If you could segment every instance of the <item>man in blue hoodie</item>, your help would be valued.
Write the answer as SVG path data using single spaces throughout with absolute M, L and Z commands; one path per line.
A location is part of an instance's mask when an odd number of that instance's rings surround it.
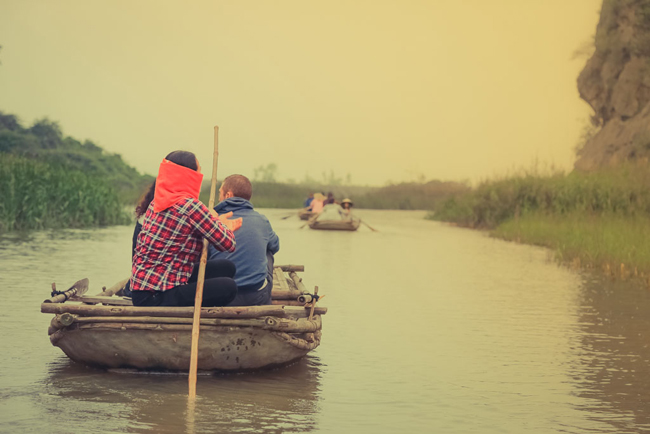
M 235 233 L 236 247 L 235 252 L 230 253 L 218 251 L 210 246 L 209 251 L 209 259 L 227 259 L 235 263 L 236 267 L 235 281 L 238 287 L 238 292 L 236 297 L 228 306 L 236 306 L 259 305 L 271 304 L 271 297 L 274 256 L 279 250 L 279 238 L 273 230 L 269 221 L 266 217 L 254 210 L 250 201 L 252 194 L 252 185 L 248 178 L 242 175 L 232 175 L 225 178 L 219 190 L 219 202 L 214 209 L 219 214 L 233 212 L 233 218 L 243 218 L 242 227 Z

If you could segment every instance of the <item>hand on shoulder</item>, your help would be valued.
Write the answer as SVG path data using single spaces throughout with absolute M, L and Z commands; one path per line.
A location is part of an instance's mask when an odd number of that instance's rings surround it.
M 230 212 L 220 215 L 212 208 L 211 214 L 215 217 L 224 225 L 233 232 L 237 231 L 242 225 L 242 218 L 230 219 L 234 213 Z

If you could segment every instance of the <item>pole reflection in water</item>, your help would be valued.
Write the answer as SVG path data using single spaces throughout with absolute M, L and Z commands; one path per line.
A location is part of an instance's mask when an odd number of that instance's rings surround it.
M 590 414 L 590 418 L 610 424 L 616 433 L 636 432 L 640 429 L 650 430 L 650 315 L 650 292 L 637 283 L 615 282 L 590 275 L 585 278 L 580 297 L 580 332 L 576 336 L 577 363 L 571 368 L 571 374 L 578 387 L 577 395 L 583 399 L 577 407 Z
M 57 414 L 64 410 L 71 427 L 83 425 L 92 431 L 93 422 L 110 427 L 110 431 L 171 433 L 246 432 L 266 433 L 289 432 L 310 432 L 316 427 L 319 408 L 320 377 L 323 367 L 317 357 L 307 356 L 293 365 L 273 370 L 241 374 L 199 374 L 197 386 L 197 397 L 193 406 L 188 406 L 187 389 L 187 375 L 154 373 L 110 372 L 88 368 L 66 360 L 51 364 L 49 377 L 45 383 L 45 394 L 40 402 L 45 412 Z

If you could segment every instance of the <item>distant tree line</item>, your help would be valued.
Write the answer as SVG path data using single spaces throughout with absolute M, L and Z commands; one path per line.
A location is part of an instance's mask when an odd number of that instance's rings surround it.
M 326 194 L 331 192 L 339 202 L 345 198 L 350 198 L 357 208 L 378 209 L 423 210 L 432 210 L 441 202 L 448 198 L 468 191 L 469 187 L 462 183 L 453 182 L 433 181 L 419 183 L 415 182 L 392 184 L 381 187 L 343 185 L 320 183 L 313 182 L 308 184 L 300 183 L 267 182 L 258 180 L 253 182 L 253 193 L 252 202 L 256 207 L 267 208 L 300 208 L 310 193 L 321 192 Z M 200 199 L 207 203 L 209 196 L 209 188 L 205 188 L 202 192 Z

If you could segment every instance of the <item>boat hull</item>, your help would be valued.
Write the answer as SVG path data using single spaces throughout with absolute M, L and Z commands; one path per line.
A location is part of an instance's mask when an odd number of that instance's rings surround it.
M 84 328 L 77 326 L 70 327 L 56 331 L 51 337 L 52 344 L 58 347 L 72 360 L 91 366 L 110 369 L 125 368 L 144 370 L 173 371 L 188 371 L 190 364 L 191 330 L 175 330 L 171 325 L 161 324 L 151 330 L 130 329 L 129 323 L 122 323 L 120 328 L 110 328 L 105 324 L 84 324 Z M 320 331 L 313 333 L 289 334 L 246 327 L 211 327 L 201 326 L 198 356 L 198 369 L 202 371 L 237 371 L 261 369 L 287 364 L 304 356 L 320 344 Z M 312 335 L 311 342 L 306 340 Z
M 68 290 L 41 303 L 41 313 L 54 314 L 48 332 L 52 345 L 59 347 L 71 360 L 91 366 L 110 369 L 129 369 L 163 371 L 188 371 L 190 363 L 194 307 L 155 307 L 133 306 L 130 298 L 118 296 L 128 278 L 94 296 L 85 295 L 89 279 L 81 279 Z M 313 295 L 308 292 L 297 273 L 305 268 L 296 264 L 274 267 L 272 305 L 220 307 L 203 307 L 201 311 L 198 353 L 198 371 L 242 371 L 262 369 L 288 364 L 302 357 L 320 345 L 322 324 L 321 317 L 328 309 L 312 303 Z
M 360 224 L 360 220 L 314 220 L 309 223 L 309 228 L 317 230 L 328 230 L 351 231 L 355 231 L 359 228 Z

